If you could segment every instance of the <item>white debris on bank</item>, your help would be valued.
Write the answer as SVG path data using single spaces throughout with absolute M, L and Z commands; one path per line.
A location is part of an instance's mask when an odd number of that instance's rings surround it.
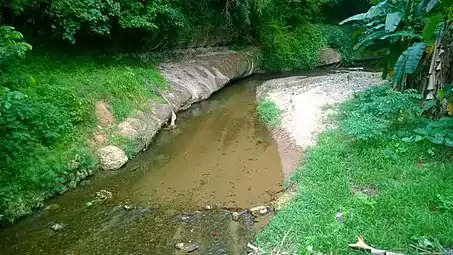
M 315 143 L 316 134 L 323 130 L 326 125 L 323 120 L 326 115 L 324 110 L 327 106 L 338 104 L 352 97 L 354 93 L 362 90 L 370 86 L 383 84 L 380 73 L 357 71 L 339 71 L 320 76 L 312 77 L 296 76 L 278 79 L 270 80 L 259 87 L 257 92 L 258 98 L 268 98 L 275 102 L 282 112 L 282 120 L 280 127 L 287 132 L 294 142 L 304 150 Z

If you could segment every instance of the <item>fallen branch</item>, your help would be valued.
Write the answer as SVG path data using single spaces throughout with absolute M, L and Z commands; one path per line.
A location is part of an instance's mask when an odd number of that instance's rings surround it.
M 353 244 L 349 244 L 349 247 L 355 249 L 361 249 L 370 251 L 372 255 L 405 255 L 402 253 L 400 253 L 389 251 L 377 249 L 366 244 L 364 241 L 362 236 L 359 236 L 357 242 Z

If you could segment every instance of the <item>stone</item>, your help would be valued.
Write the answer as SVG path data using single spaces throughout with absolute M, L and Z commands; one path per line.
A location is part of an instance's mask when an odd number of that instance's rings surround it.
M 240 214 L 237 212 L 232 212 L 231 217 L 232 215 L 232 219 L 235 221 L 238 221 L 240 218 Z
M 331 48 L 322 48 L 319 53 L 318 58 L 318 65 L 321 66 L 325 66 L 334 64 L 339 63 L 342 61 L 342 57 L 338 50 Z
M 263 215 L 268 213 L 269 211 L 270 213 L 270 209 L 268 207 L 264 206 L 256 206 L 258 207 L 250 208 L 250 210 L 251 214 L 255 216 Z
M 74 179 L 73 181 L 69 182 L 68 187 L 69 185 L 69 188 L 73 189 L 77 187 L 77 183 Z
M 109 145 L 98 150 L 98 152 L 100 160 L 101 168 L 104 170 L 116 170 L 122 167 L 128 160 L 128 158 L 125 152 L 119 148 L 115 146 L 111 145 Z
M 106 190 L 98 190 L 100 191 L 96 192 L 96 198 L 103 200 L 110 199 L 113 197 L 113 194 L 110 192 Z
M 44 209 L 48 211 L 53 211 L 58 209 L 60 206 L 57 204 L 51 204 L 49 205 Z
M 51 228 L 53 230 L 57 232 L 58 231 L 59 231 L 63 230 L 65 226 L 61 224 L 57 223 L 56 223 L 52 225 Z
M 179 250 L 184 251 L 188 253 L 194 252 L 200 248 L 199 245 L 195 244 L 193 244 L 187 243 L 189 244 L 181 243 L 177 243 L 176 245 L 175 243 L 175 248 L 177 248 Z

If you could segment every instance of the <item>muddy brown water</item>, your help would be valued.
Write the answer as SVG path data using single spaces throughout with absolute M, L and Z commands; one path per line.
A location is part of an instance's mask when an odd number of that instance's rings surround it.
M 195 254 L 246 254 L 245 248 L 248 241 L 252 241 L 254 233 L 268 221 L 266 217 L 253 218 L 248 214 L 244 214 L 239 221 L 232 221 L 231 211 L 238 211 L 255 206 L 268 204 L 281 189 L 283 178 L 278 151 L 270 133 L 258 118 L 256 112 L 255 87 L 264 81 L 267 76 L 256 76 L 233 83 L 215 94 L 208 100 L 198 103 L 178 115 L 176 128 L 160 132 L 148 150 L 126 165 L 123 169 L 113 172 L 101 172 L 76 189 L 48 202 L 60 206 L 55 210 L 42 210 L 12 225 L 0 230 L 0 254 L 178 254 L 175 243 L 197 244 L 199 248 Z M 86 203 L 94 199 L 94 194 L 101 189 L 110 191 L 114 196 L 102 203 L 87 207 Z M 50 227 L 57 222 L 65 227 L 59 231 L 53 231 Z M 129 204 L 133 208 L 125 211 L 124 204 Z M 205 206 L 212 206 L 213 210 L 205 210 Z

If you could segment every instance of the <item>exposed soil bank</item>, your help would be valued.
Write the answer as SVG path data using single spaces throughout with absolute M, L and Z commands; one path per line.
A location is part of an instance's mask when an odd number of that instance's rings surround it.
M 267 222 L 268 214 L 255 218 L 248 214 L 241 215 L 236 221 L 232 219 L 232 212 L 260 205 L 269 204 L 280 190 L 283 179 L 278 152 L 271 135 L 256 115 L 255 86 L 263 82 L 256 76 L 232 84 L 210 98 L 179 114 L 176 128 L 160 131 L 153 144 L 148 150 L 126 165 L 122 171 L 110 171 L 100 172 L 93 178 L 82 183 L 79 188 L 66 193 L 45 205 L 51 206 L 0 231 L 0 254 L 181 254 L 174 246 L 179 243 L 199 245 L 196 254 L 244 254 L 247 242 L 251 241 L 256 230 Z M 101 203 L 95 201 L 95 194 L 100 190 L 106 190 L 112 193 L 112 198 L 107 198 Z M 51 229 L 57 222 L 64 228 L 56 232 Z M 206 210 L 207 206 L 215 209 Z

